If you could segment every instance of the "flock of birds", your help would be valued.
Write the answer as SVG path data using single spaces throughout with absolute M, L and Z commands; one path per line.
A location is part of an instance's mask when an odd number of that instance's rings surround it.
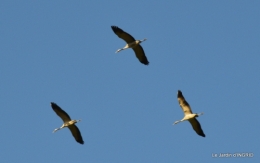
M 131 48 L 134 50 L 135 54 L 138 59 L 142 64 L 147 65 L 150 63 L 145 55 L 144 51 L 140 44 L 147 39 L 140 40 L 136 40 L 129 34 L 116 26 L 111 26 L 112 29 L 117 36 L 122 39 L 127 43 L 125 47 L 122 48 L 117 50 L 116 53 L 126 49 Z M 176 123 L 182 122 L 188 120 L 191 124 L 195 132 L 199 135 L 203 137 L 205 137 L 205 135 L 202 129 L 200 124 L 196 118 L 197 117 L 201 115 L 203 115 L 203 113 L 192 113 L 191 107 L 185 99 L 181 91 L 179 90 L 178 89 L 177 97 L 179 104 L 182 109 L 184 113 L 184 118 L 180 120 L 173 123 L 173 125 L 178 124 Z M 76 125 L 75 126 L 76 123 L 82 121 L 80 120 L 71 120 L 70 116 L 55 103 L 51 101 L 51 106 L 52 108 L 56 113 L 63 121 L 62 127 L 54 129 L 53 133 L 63 128 L 68 127 L 76 141 L 81 144 L 84 144 L 80 131 Z

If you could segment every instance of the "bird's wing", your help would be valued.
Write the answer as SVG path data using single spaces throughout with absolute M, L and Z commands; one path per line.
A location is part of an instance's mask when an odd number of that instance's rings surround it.
M 136 45 L 133 49 L 137 58 L 138 58 L 140 62 L 146 65 L 150 64 L 149 63 L 149 62 L 146 57 L 145 54 L 145 53 L 141 45 Z
M 193 119 L 189 119 L 189 121 L 191 124 L 194 130 L 194 132 L 195 130 L 197 134 L 203 137 L 205 137 L 205 135 L 202 129 L 200 124 L 196 118 L 191 118 Z
M 181 91 L 179 89 L 178 92 L 177 96 L 179 104 L 182 109 L 184 113 L 184 115 L 191 114 L 192 114 L 192 111 L 189 104 L 188 103 L 185 99 L 184 96 L 183 96 Z
M 128 45 L 130 43 L 131 43 L 135 41 L 134 37 L 133 37 L 129 34 L 116 26 L 111 26 L 112 29 L 117 36 L 122 39 L 126 41 Z
M 56 113 L 64 122 L 64 123 L 70 121 L 71 119 L 69 115 L 63 110 L 55 103 L 51 102 L 51 106 Z
M 83 144 L 84 144 L 84 142 L 81 135 L 80 131 L 76 125 L 69 125 L 68 127 L 70 130 L 73 136 L 78 143 Z

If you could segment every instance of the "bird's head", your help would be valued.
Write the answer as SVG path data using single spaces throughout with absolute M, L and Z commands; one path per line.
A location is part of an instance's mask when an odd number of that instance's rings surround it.
M 54 130 L 53 133 L 54 133 L 60 129 L 58 128 Z

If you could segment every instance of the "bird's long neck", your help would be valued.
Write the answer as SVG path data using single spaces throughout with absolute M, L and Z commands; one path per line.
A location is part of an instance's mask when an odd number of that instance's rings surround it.
M 53 133 L 61 129 L 62 128 L 56 128 L 53 132 Z
M 125 49 L 123 49 L 122 47 L 122 49 L 118 49 L 115 53 L 117 53 Z
M 53 133 L 65 127 L 64 123 L 60 128 L 56 128 L 53 132 Z

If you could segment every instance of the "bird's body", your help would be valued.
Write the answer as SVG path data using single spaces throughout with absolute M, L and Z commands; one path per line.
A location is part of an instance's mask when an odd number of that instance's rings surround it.
M 132 36 L 121 29 L 115 26 L 111 26 L 112 29 L 117 36 L 122 39 L 125 40 L 127 44 L 122 48 L 117 50 L 116 53 L 120 52 L 121 51 L 126 49 L 131 48 L 134 50 L 136 56 L 139 60 L 142 63 L 146 65 L 150 64 L 149 63 L 146 57 L 143 49 L 140 44 L 142 44 L 140 43 L 144 41 L 147 39 L 139 40 L 135 40 Z
M 188 114 L 184 116 L 183 120 L 187 120 L 192 119 L 199 116 L 196 115 L 198 114 Z
M 66 127 L 71 126 L 69 125 L 73 125 L 80 121 L 81 120 L 70 120 L 70 121 L 63 123 L 63 125 L 59 128 L 58 128 L 53 131 L 55 132 L 60 129 Z
M 178 92 L 177 96 L 179 104 L 182 109 L 184 113 L 184 118 L 182 120 L 178 121 L 176 121 L 173 125 L 178 123 L 184 121 L 188 120 L 191 124 L 193 128 L 197 134 L 203 137 L 205 137 L 205 135 L 202 129 L 201 130 L 201 126 L 200 124 L 196 118 L 197 117 L 201 115 L 203 115 L 203 113 L 195 114 L 193 114 L 191 109 L 188 103 L 185 99 L 180 90 L 178 90 Z
M 70 116 L 56 104 L 52 102 L 51 105 L 51 106 L 58 116 L 62 119 L 64 123 L 63 124 L 60 128 L 56 128 L 53 132 L 53 133 L 63 128 L 68 127 L 70 130 L 76 141 L 81 144 L 84 144 L 84 142 L 81 135 L 80 131 L 76 125 L 75 125 L 76 123 L 82 121 L 80 120 L 71 120 Z

